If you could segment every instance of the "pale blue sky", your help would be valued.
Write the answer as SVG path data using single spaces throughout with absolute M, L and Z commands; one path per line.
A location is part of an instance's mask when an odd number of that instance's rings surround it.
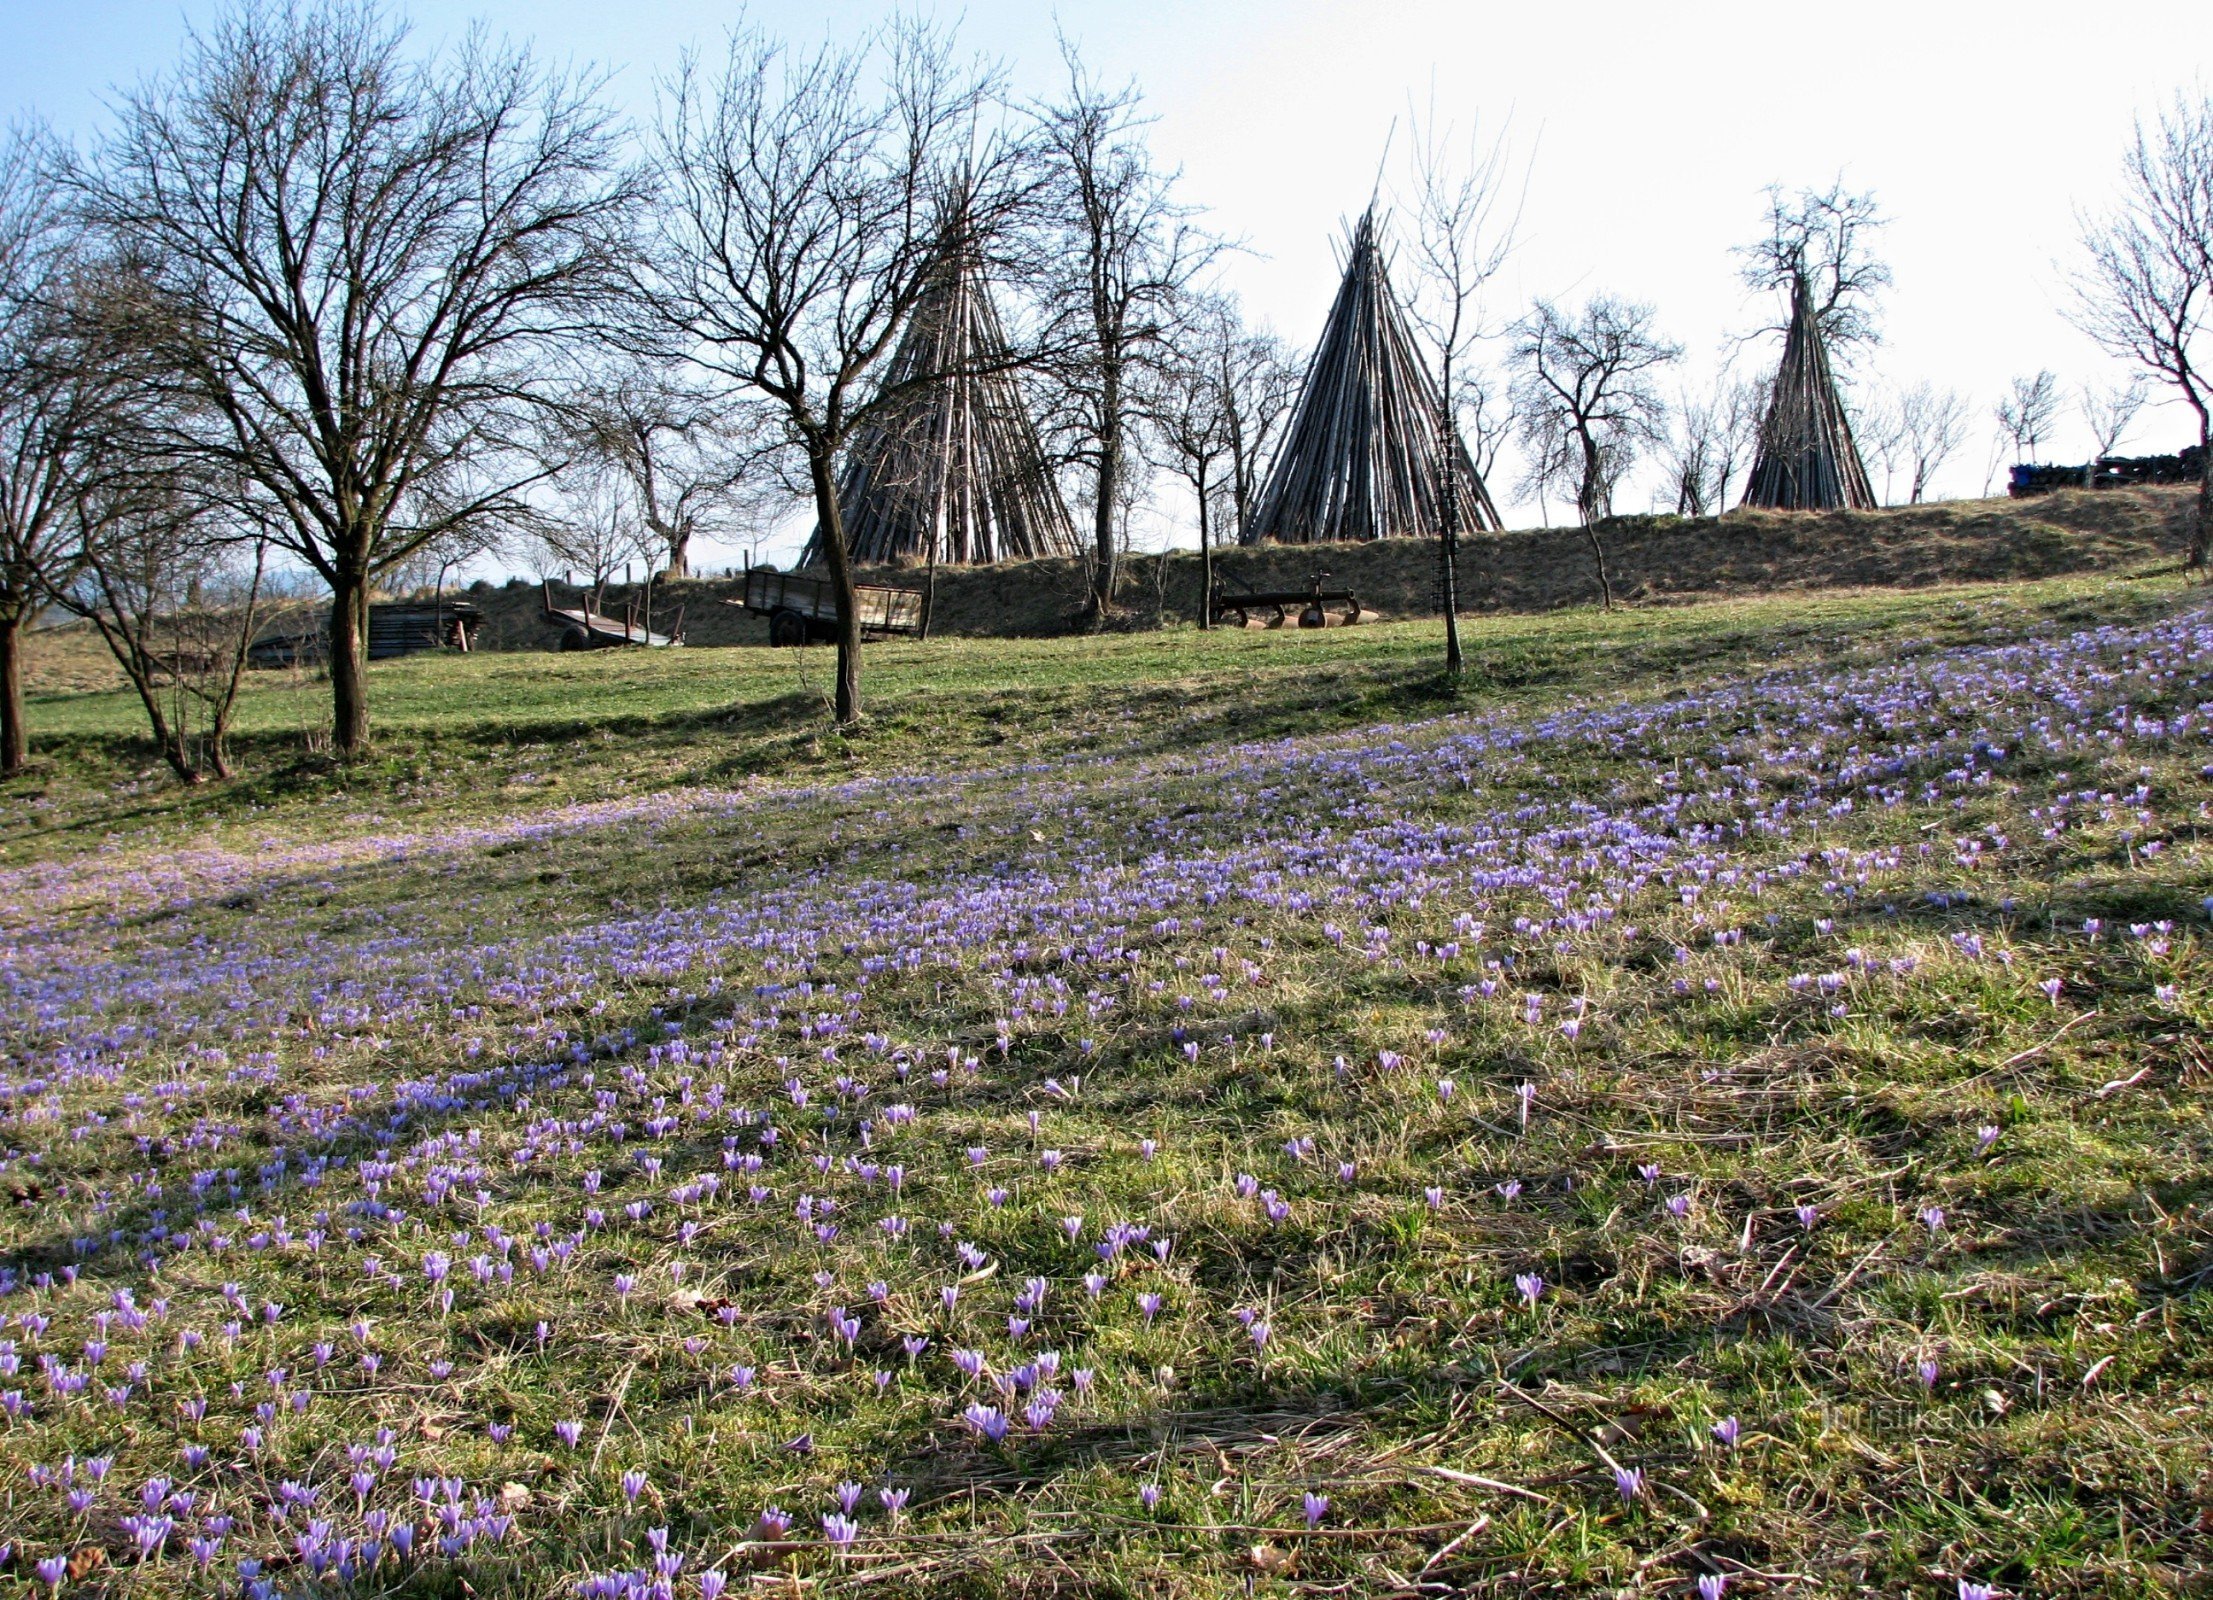
M 2136 111 L 2207 78 L 2213 31 L 2202 2 L 2078 6 L 1870 1 L 1839 31 L 1833 10 L 1774 4 L 1509 6 L 1428 0 L 1211 0 L 1201 3 L 991 0 L 932 13 L 961 19 L 966 44 L 1008 59 L 1018 83 L 1042 91 L 1055 81 L 1055 15 L 1108 77 L 1136 76 L 1159 117 L 1155 142 L 1220 229 L 1251 245 L 1226 273 L 1252 309 L 1301 345 L 1313 338 L 1334 287 L 1331 238 L 1368 195 L 1388 128 L 1419 97 L 1459 120 L 1511 121 L 1522 150 L 1535 152 L 1519 252 L 1497 287 L 1497 310 L 1511 314 L 1532 296 L 1605 289 L 1658 303 L 1664 328 L 1689 348 L 1682 376 L 1702 383 L 1756 314 L 1736 282 L 1727 249 L 1756 230 L 1763 184 L 1823 182 L 1838 171 L 1875 192 L 1895 220 L 1883 243 L 1897 274 L 1870 372 L 1957 386 L 1974 398 L 1979 437 L 1938 486 L 1948 493 L 1979 493 L 1992 463 L 1988 410 L 2009 377 L 2049 366 L 2070 383 L 2116 371 L 2061 316 L 2077 204 L 2097 204 Z M 104 89 L 167 63 L 187 20 L 214 13 L 207 0 L 0 0 L 0 109 L 36 109 L 68 133 L 95 126 Z M 554 54 L 608 64 L 624 104 L 648 113 L 654 80 L 689 42 L 715 43 L 739 8 L 706 0 L 416 0 L 401 8 L 433 39 L 481 18 Z M 881 3 L 774 1 L 751 14 L 796 41 L 857 29 L 887 14 Z M 2132 445 L 2171 450 L 2183 440 L 2173 413 L 2140 421 Z M 2077 455 L 2086 444 L 2072 415 L 2050 455 Z M 1153 543 L 1172 532 L 1170 514 L 1140 538 Z

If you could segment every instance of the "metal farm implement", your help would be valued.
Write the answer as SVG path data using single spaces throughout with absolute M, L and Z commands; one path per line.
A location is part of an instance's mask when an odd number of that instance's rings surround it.
M 1355 625 L 1379 620 L 1379 613 L 1363 608 L 1350 589 L 1324 589 L 1320 573 L 1306 590 L 1230 592 L 1218 581 L 1207 601 L 1214 626 L 1248 628 L 1281 628 L 1287 626 L 1314 629 Z

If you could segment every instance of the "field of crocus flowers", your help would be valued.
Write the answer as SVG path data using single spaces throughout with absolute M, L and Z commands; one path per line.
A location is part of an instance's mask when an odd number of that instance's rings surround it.
M 0 1596 L 375 1595 L 711 1600 L 741 1592 L 912 1595 L 2183 1595 L 2213 1583 L 2213 1146 L 2205 1110 L 2213 1069 L 2213 597 L 2159 577 L 1483 621 L 1466 690 L 1434 687 L 1435 629 L 890 647 L 872 658 L 873 724 L 828 735 L 797 652 L 408 661 L 377 669 L 380 755 L 348 771 L 282 755 L 288 690 L 257 687 L 238 785 L 184 795 L 145 774 L 112 698 L 36 703 L 56 739 L 0 829 Z

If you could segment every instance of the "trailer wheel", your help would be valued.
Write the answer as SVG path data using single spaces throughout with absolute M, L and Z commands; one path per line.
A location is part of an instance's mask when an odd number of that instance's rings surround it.
M 585 630 L 579 626 L 571 625 L 564 629 L 560 637 L 558 649 L 563 652 L 569 652 L 590 649 L 590 640 Z
M 770 615 L 770 644 L 775 647 L 796 647 L 805 645 L 810 641 L 807 619 L 795 610 L 779 609 Z

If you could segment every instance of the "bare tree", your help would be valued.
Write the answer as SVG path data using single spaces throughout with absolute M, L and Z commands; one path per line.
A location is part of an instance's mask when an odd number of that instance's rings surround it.
M 1432 347 L 1441 408 L 1433 423 L 1444 513 L 1439 544 L 1439 596 L 1444 616 L 1447 676 L 1460 676 L 1465 666 L 1458 622 L 1457 560 L 1462 522 L 1476 510 L 1460 506 L 1462 475 L 1457 469 L 1461 453 L 1456 405 L 1474 342 L 1494 331 L 1484 326 L 1482 295 L 1514 249 L 1521 197 L 1510 190 L 1509 151 L 1504 132 L 1488 139 L 1472 128 L 1462 150 L 1450 125 L 1438 121 L 1434 107 L 1414 124 L 1415 251 L 1421 288 L 1411 309 Z M 1485 506 L 1490 526 L 1499 523 L 1494 507 Z
M 743 408 L 717 403 L 713 395 L 668 376 L 663 363 L 627 360 L 593 378 L 571 404 L 565 431 L 572 453 L 618 467 L 634 489 L 638 513 L 659 547 L 646 558 L 664 563 L 667 577 L 690 577 L 690 551 L 694 538 L 729 531 L 748 519 L 758 443 L 750 438 L 750 418 Z
M 623 233 L 635 192 L 621 170 L 618 134 L 589 82 L 539 68 L 525 52 L 494 47 L 477 34 L 445 56 L 410 57 L 406 30 L 368 0 L 243 1 L 206 33 L 193 33 L 177 69 L 124 97 L 116 130 L 72 176 L 80 206 L 140 275 L 135 335 L 164 376 L 179 426 L 170 446 L 247 485 L 277 516 L 277 539 L 329 587 L 333 747 L 348 756 L 365 747 L 369 729 L 364 654 L 368 597 L 378 580 L 416 549 L 469 520 L 510 508 L 533 470 L 512 446 L 524 417 L 552 399 L 557 349 L 601 321 L 622 281 Z
M 1298 393 L 1301 371 L 1276 336 L 1244 326 L 1234 297 L 1219 293 L 1188 297 L 1182 329 L 1174 340 L 1174 356 L 1149 388 L 1156 397 L 1148 407 L 1149 430 L 1167 466 L 1191 488 L 1198 501 L 1202 595 L 1200 627 L 1210 629 L 1214 550 L 1221 545 L 1225 513 L 1234 536 L 1240 534 L 1258 496 L 1260 468 Z
M 2014 378 L 2008 392 L 1994 408 L 1992 414 L 2001 432 L 2012 444 L 2016 460 L 2035 461 L 2042 438 L 2057 419 L 2062 403 L 2058 377 L 2050 370 L 2041 370 L 2032 376 Z
M 63 608 L 91 623 L 140 701 L 156 747 L 175 775 L 185 784 L 232 777 L 227 741 L 251 645 L 265 618 L 262 604 L 268 545 L 260 531 L 226 511 L 241 497 L 200 480 L 188 464 L 136 457 L 128 470 L 78 502 L 81 570 L 56 596 Z
M 1896 475 L 1906 459 L 1906 439 L 1898 397 L 1893 391 L 1879 390 L 1862 394 L 1850 417 L 1851 433 L 1869 471 L 1882 476 L 1878 504 L 1892 505 Z
M 634 562 L 650 566 L 662 549 L 658 535 L 646 520 L 636 484 L 618 464 L 598 456 L 567 462 L 538 491 L 531 510 L 515 519 L 531 551 L 541 557 L 541 572 L 582 572 L 593 593 L 592 609 L 599 609 L 598 592 Z
M 29 756 L 22 683 L 23 632 L 82 562 L 74 511 L 96 469 L 119 384 L 114 368 L 85 344 L 80 310 L 90 269 L 52 173 L 52 149 L 42 131 L 21 125 L 0 136 L 0 776 L 21 772 Z
M 1657 334 L 1654 307 L 1600 294 L 1572 313 L 1541 299 L 1519 325 L 1514 353 L 1517 369 L 1516 400 L 1531 461 L 1530 481 L 1535 487 L 1573 485 L 1577 509 L 1597 566 L 1603 604 L 1610 609 L 1613 598 L 1597 521 L 1610 514 L 1612 492 L 1643 446 L 1662 440 L 1667 410 L 1654 378 L 1658 370 L 1681 358 L 1681 348 Z
M 1727 502 L 1730 484 L 1755 447 L 1762 399 L 1758 385 L 1731 379 L 1724 371 L 1702 397 L 1684 393 L 1674 410 L 1664 453 L 1674 490 L 1677 515 L 1700 517 L 1718 514 Z
M 2149 125 L 2140 119 L 2123 165 L 2119 196 L 2107 214 L 2080 219 L 2086 262 L 2076 276 L 2075 322 L 2105 347 L 2172 387 L 2197 418 L 2200 469 L 2195 524 L 2185 566 L 2202 571 L 2213 536 L 2213 385 L 2205 342 L 2213 317 L 2213 97 L 2201 92 L 2195 99 L 2181 95 Z
M 849 48 L 827 47 L 802 57 L 757 30 L 734 34 L 717 74 L 689 60 L 670 85 L 657 139 L 655 163 L 670 203 L 660 225 L 648 294 L 673 356 L 691 358 L 738 394 L 756 396 L 773 412 L 785 451 L 802 465 L 821 545 L 840 597 L 834 717 L 849 724 L 861 715 L 859 616 L 837 482 L 841 453 L 873 419 L 898 417 L 919 389 L 949 375 L 921 370 L 901 383 L 877 383 L 878 372 L 929 289 L 941 250 L 988 246 L 1023 195 L 1010 148 L 985 141 L 980 120 L 998 86 L 991 70 L 956 66 L 945 38 L 916 23 L 902 21 Z
M 1222 393 L 1228 432 L 1228 489 L 1236 536 L 1241 542 L 1262 488 L 1262 472 L 1298 397 L 1304 365 L 1282 339 L 1271 331 L 1247 329 L 1233 345 L 1219 351 L 1217 381 Z
M 1505 444 L 1518 430 L 1511 383 L 1506 375 L 1470 362 L 1456 375 L 1451 411 L 1477 475 L 1488 485 L 1497 470 Z
M 1876 295 L 1892 281 L 1889 267 L 1873 253 L 1873 236 L 1886 223 L 1871 193 L 1849 192 L 1840 177 L 1824 190 L 1805 189 L 1790 195 L 1778 184 L 1766 188 L 1765 236 L 1753 244 L 1737 248 L 1743 279 L 1750 288 L 1779 294 L 1786 304 L 1796 282 L 1803 278 L 1824 343 L 1839 363 L 1848 363 L 1854 348 L 1878 342 L 1873 306 Z M 1783 332 L 1788 324 L 1779 323 L 1764 331 Z
M 1052 432 L 1065 441 L 1067 457 L 1089 469 L 1094 553 L 1089 609 L 1094 620 L 1104 619 L 1113 605 L 1123 480 L 1138 458 L 1132 435 L 1141 419 L 1140 390 L 1148 373 L 1166 360 L 1181 297 L 1217 253 L 1217 245 L 1196 229 L 1172 191 L 1177 174 L 1158 168 L 1144 140 L 1140 97 L 1134 86 L 1106 89 L 1085 68 L 1072 42 L 1062 40 L 1067 82 L 1061 97 L 1033 110 L 1043 155 L 1047 220 L 1039 247 L 1055 389 Z
M 1229 487 L 1225 479 L 1232 442 L 1232 395 L 1225 379 L 1244 336 L 1234 305 L 1223 296 L 1208 296 L 1186 303 L 1184 327 L 1174 342 L 1175 357 L 1162 371 L 1150 412 L 1151 433 L 1166 466 L 1189 486 L 1196 501 L 1201 562 L 1200 629 L 1212 627 L 1214 519 Z
M 2082 386 L 2079 397 L 2080 413 L 2092 436 L 2093 446 L 2086 483 L 2099 461 L 2114 454 L 2148 397 L 2146 377 L 2136 372 L 2123 382 L 2100 387 L 2087 383 Z
M 1955 390 L 1938 390 L 1924 379 L 1900 392 L 1897 403 L 1897 426 L 1903 439 L 1902 450 L 1910 471 L 1909 504 L 1921 504 L 1934 477 L 1967 441 L 1969 408 L 1965 397 Z

